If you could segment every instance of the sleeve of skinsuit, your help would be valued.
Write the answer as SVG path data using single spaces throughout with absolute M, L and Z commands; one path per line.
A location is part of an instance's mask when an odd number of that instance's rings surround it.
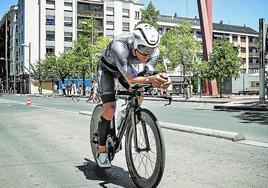
M 117 66 L 117 67 L 123 76 L 126 77 L 128 73 L 128 59 L 129 53 L 130 53 L 127 45 L 121 42 L 117 41 L 115 41 L 111 46 L 110 51 L 110 55 L 114 57 L 115 62 Z
M 149 71 L 153 72 L 155 69 L 155 67 L 160 55 L 160 51 L 159 48 L 156 48 L 153 53 L 151 58 L 145 65 L 145 67 L 147 67 Z

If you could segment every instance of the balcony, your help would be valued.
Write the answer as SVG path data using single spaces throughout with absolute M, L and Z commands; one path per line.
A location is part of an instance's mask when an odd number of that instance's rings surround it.
M 257 52 L 249 52 L 249 56 L 252 57 L 259 57 L 259 53 Z
M 91 1 L 87 0 L 78 0 L 78 2 L 85 3 L 96 3 L 97 4 L 98 3 L 103 4 L 104 2 L 104 0 L 89 0 Z
M 249 42 L 249 47 L 258 47 L 258 43 L 256 42 Z
M 94 14 L 95 16 L 95 17 L 99 18 L 103 18 L 104 17 L 104 13 L 102 12 L 88 11 L 79 11 L 77 14 L 78 16 L 83 17 L 89 17 Z
M 259 69 L 259 64 L 255 63 L 253 64 L 249 64 L 249 69 Z

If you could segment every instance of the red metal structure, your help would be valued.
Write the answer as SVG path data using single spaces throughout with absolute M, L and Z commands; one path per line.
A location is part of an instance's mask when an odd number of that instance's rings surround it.
M 199 13 L 201 30 L 202 34 L 203 55 L 203 59 L 207 61 L 208 61 L 209 57 L 209 55 L 212 51 L 212 38 L 213 40 L 212 33 L 212 0 L 197 0 Z M 217 85 L 216 80 L 207 80 L 207 78 L 204 82 L 204 87 L 203 85 L 205 95 L 216 95 L 218 94 L 217 89 Z

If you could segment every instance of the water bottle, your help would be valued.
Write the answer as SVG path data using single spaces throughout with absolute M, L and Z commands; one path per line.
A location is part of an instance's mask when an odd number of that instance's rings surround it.
M 124 118 L 126 114 L 126 109 L 122 109 L 124 110 L 120 110 L 118 113 L 117 118 L 117 128 L 119 131 L 121 127 L 120 126 L 120 125 Z

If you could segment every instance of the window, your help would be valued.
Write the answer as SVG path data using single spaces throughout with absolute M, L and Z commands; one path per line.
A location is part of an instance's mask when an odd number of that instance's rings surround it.
M 245 47 L 241 47 L 241 53 L 246 53 L 246 48 Z
M 46 15 L 46 25 L 55 25 L 55 16 L 50 15 Z
M 249 57 L 249 63 L 252 64 L 258 64 L 259 62 L 257 58 L 255 58 Z
M 125 31 L 129 31 L 129 23 L 123 22 L 123 26 L 122 30 Z
M 64 41 L 68 42 L 72 42 L 72 32 L 64 32 Z
M 249 42 L 256 43 L 257 42 L 257 38 L 253 37 L 249 37 Z
M 114 16 L 114 8 L 112 7 L 106 7 L 106 11 L 107 11 L 106 15 L 110 16 Z
M 235 42 L 239 41 L 238 40 L 238 36 L 237 35 L 233 35 L 232 37 L 232 41 Z
M 196 31 L 196 38 L 201 39 L 202 37 L 201 31 Z
M 257 53 L 258 52 L 257 48 L 251 47 L 249 48 L 249 52 L 253 53 Z
M 103 9 L 103 5 L 92 4 L 84 3 L 78 3 L 77 6 L 77 10 L 78 14 L 90 14 L 94 13 L 99 16 L 104 16 L 102 15 Z
M 55 5 L 55 0 L 46 0 L 46 4 L 53 5 Z
M 51 54 L 55 54 L 55 47 L 53 46 L 47 46 L 46 49 L 46 54 L 51 55 Z
M 64 26 L 71 27 L 72 27 L 72 17 L 64 17 Z
M 112 21 L 108 21 L 106 22 L 107 28 L 107 30 L 114 30 L 114 22 Z
M 241 42 L 245 43 L 246 41 L 246 36 L 241 36 L 240 38 L 240 42 Z
M 139 11 L 135 11 L 135 19 L 139 20 L 140 18 L 140 12 Z
M 71 7 L 72 7 L 72 3 L 70 2 L 64 2 L 64 6 Z
M 46 0 L 46 9 L 55 9 L 55 1 L 53 0 Z
M 129 18 L 130 14 L 130 13 L 129 9 L 123 9 L 123 17 Z
M 163 34 L 163 29 L 164 28 L 160 27 L 158 28 L 158 32 L 160 35 Z
M 55 41 L 55 31 L 46 31 L 46 40 L 49 41 Z
M 70 2 L 64 2 L 64 10 L 67 11 L 72 11 L 72 3 Z

